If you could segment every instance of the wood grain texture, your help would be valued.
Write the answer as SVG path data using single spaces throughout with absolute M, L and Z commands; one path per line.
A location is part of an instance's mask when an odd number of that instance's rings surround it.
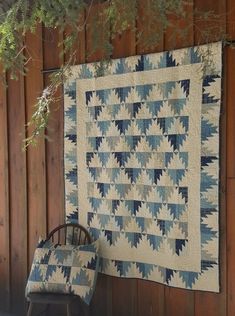
M 170 25 L 166 30 L 164 38 L 164 49 L 167 50 L 178 49 L 180 48 L 192 46 L 194 41 L 193 26 L 194 22 L 193 17 L 193 2 L 188 1 L 184 6 L 183 10 L 185 16 L 181 15 L 177 15 L 173 13 L 169 14 L 168 19 L 170 21 Z
M 27 184 L 28 202 L 28 235 L 29 239 L 28 243 L 29 247 L 29 263 L 32 262 L 34 251 L 40 236 L 45 237 L 46 233 L 46 188 L 45 165 L 45 144 L 42 136 L 35 147 L 31 146 L 27 149 L 27 170 L 28 180 Z M 30 59 L 28 63 L 28 75 L 25 79 L 26 99 L 26 119 L 28 123 L 35 110 L 35 105 L 39 96 L 41 95 L 43 88 L 43 79 L 41 71 L 43 67 L 42 44 L 42 25 L 37 25 L 36 35 L 28 33 L 25 40 L 28 54 Z M 32 133 L 32 129 L 29 125 L 28 134 Z
M 28 227 L 27 222 L 27 179 L 26 175 L 27 171 L 26 162 L 26 154 L 22 150 L 23 140 L 25 137 L 25 108 L 24 79 L 20 74 L 18 81 L 10 79 L 9 73 L 7 77 L 8 85 L 7 97 L 8 119 L 7 124 L 8 128 L 9 178 L 9 196 L 10 200 L 9 204 L 10 212 L 10 219 L 9 223 L 10 235 L 10 279 L 11 295 L 10 299 L 11 309 L 19 315 L 24 314 L 25 308 L 25 303 L 24 292 L 27 276 L 28 259 L 27 234 Z
M 139 280 L 138 283 L 138 316 L 146 315 L 150 316 L 154 316 L 156 315 L 161 316 L 165 316 L 165 302 L 164 300 L 165 286 L 154 282 L 149 281 Z
M 235 232 L 234 228 L 235 218 L 234 208 L 235 202 L 235 172 L 233 164 L 235 151 L 234 148 L 235 126 L 234 120 L 235 116 L 235 110 L 234 99 L 235 95 L 234 90 L 234 86 L 235 80 L 233 70 L 235 66 L 235 49 L 227 48 L 226 56 L 227 84 L 226 90 L 227 100 L 227 165 L 227 270 L 227 296 L 228 294 L 227 303 L 228 301 L 227 311 L 228 315 L 233 315 L 235 308 L 235 272 L 234 268 L 235 262 Z
M 64 192 L 63 153 L 63 136 L 64 138 L 63 129 L 63 90 L 61 86 L 55 94 L 56 102 L 50 105 L 51 114 L 49 119 L 48 126 L 46 133 L 48 137 L 48 141 L 46 141 L 46 185 L 47 215 L 47 232 L 49 232 L 57 226 L 64 223 L 65 219 L 64 200 Z M 61 35 L 58 30 L 43 28 L 43 69 L 57 69 L 62 65 L 63 61 L 61 55 L 62 48 L 57 45 L 61 40 Z M 44 74 L 44 88 L 51 84 L 50 74 Z
M 144 54 L 160 52 L 163 50 L 164 40 L 164 34 L 162 29 L 162 25 L 160 24 L 158 19 L 156 19 L 156 12 L 152 12 L 150 4 L 154 1 L 152 0 L 142 0 L 138 2 L 138 15 L 136 25 L 137 29 L 136 40 L 136 44 L 137 54 Z M 152 39 L 148 39 L 150 34 Z
M 7 107 L 6 92 L 6 88 L 2 82 L 0 85 L 0 276 L 1 274 L 0 283 L 0 306 L 5 310 L 9 310 L 10 288 L 10 260 L 9 219 L 9 190 L 8 171 L 8 136 L 7 129 L 8 131 L 7 120 Z M 5 78 L 5 73 L 1 75 Z
M 224 37 L 226 33 L 226 0 L 221 0 L 217 1 L 211 0 L 194 0 L 194 8 L 196 12 L 194 22 L 194 43 L 195 45 L 207 43 L 217 41 Z
M 28 65 L 29 71 L 27 79 L 20 77 L 18 81 L 12 81 L 7 75 L 8 85 L 7 95 L 0 87 L 0 257 L 4 259 L 0 261 L 0 310 L 6 309 L 9 304 L 17 315 L 24 314 L 24 290 L 31 258 L 39 234 L 43 234 L 64 220 L 63 201 L 64 197 L 63 176 L 63 112 L 62 99 L 52 106 L 52 114 L 47 132 L 52 140 L 45 145 L 43 139 L 39 143 L 39 147 L 30 149 L 26 155 L 22 150 L 22 140 L 25 136 L 25 124 L 32 112 L 32 106 L 42 90 L 49 82 L 47 74 L 43 78 L 40 72 L 42 68 L 57 68 L 63 61 L 58 58 L 58 53 L 61 48 L 57 46 L 60 35 L 56 30 L 39 29 L 36 36 L 27 35 L 26 40 L 29 47 L 29 53 L 34 57 Z M 235 149 L 235 123 L 234 88 L 235 50 L 227 49 L 226 56 L 224 99 L 222 107 L 221 126 L 222 133 L 221 146 L 220 227 L 221 285 L 221 293 L 194 292 L 166 287 L 150 281 L 127 279 L 120 279 L 99 274 L 96 290 L 91 305 L 90 316 L 235 316 L 235 274 L 234 270 L 235 260 L 235 217 L 234 213 L 235 195 L 235 169 L 234 165 Z M 194 0 L 194 7 L 203 12 L 211 10 L 220 15 L 206 21 L 196 16 L 194 22 L 194 34 L 191 28 L 186 43 L 177 38 L 175 46 L 170 38 L 172 31 L 168 29 L 160 45 L 147 50 L 141 42 L 136 43 L 136 34 L 132 31 L 128 31 L 112 40 L 114 47 L 112 58 L 119 58 L 128 56 L 177 48 L 194 44 L 217 40 L 219 31 L 224 31 L 226 23 L 229 39 L 235 39 L 235 0 Z M 80 32 L 76 56 L 76 63 L 92 62 L 104 58 L 102 50 L 92 52 L 92 37 L 88 28 L 85 32 Z M 136 24 L 137 30 L 147 34 L 148 29 L 144 22 L 146 2 L 141 0 L 140 13 L 141 17 Z M 81 21 L 95 17 L 102 5 L 93 7 L 88 17 L 83 17 Z M 214 34 L 202 36 L 202 31 L 213 27 L 214 23 Z M 192 13 L 189 8 L 188 15 L 191 24 Z M 182 27 L 186 26 L 183 21 L 176 21 Z M 64 55 L 66 61 L 69 56 Z M 60 315 L 64 315 L 63 309 Z
M 226 284 L 226 235 L 225 230 L 226 224 L 226 213 L 225 196 L 220 195 L 220 262 L 221 294 L 216 294 L 204 292 L 195 292 L 195 316 L 219 316 L 226 315 L 226 297 L 227 293 Z M 195 20 L 195 27 L 194 34 L 195 44 L 200 43 L 207 41 L 214 41 L 218 39 L 220 32 L 225 32 L 226 18 L 226 1 L 224 0 L 217 1 L 205 0 L 203 1 L 195 0 L 195 8 L 203 12 L 207 12 L 210 10 L 215 13 L 215 17 L 205 22 Z M 221 174 L 223 177 L 223 182 L 225 182 L 226 172 L 226 165 L 223 160 L 221 163 Z M 207 37 L 203 37 L 201 31 L 209 28 L 209 32 Z M 227 140 L 223 133 L 223 129 L 219 129 L 223 135 L 221 139 L 223 143 Z M 225 158 L 226 154 L 225 150 L 222 154 Z M 222 106 L 226 106 L 225 104 Z

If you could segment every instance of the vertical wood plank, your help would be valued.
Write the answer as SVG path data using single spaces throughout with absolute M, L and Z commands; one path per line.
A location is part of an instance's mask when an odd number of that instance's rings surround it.
M 194 26 L 194 37 L 195 45 L 207 43 L 217 41 L 224 37 L 226 33 L 226 0 L 221 0 L 217 1 L 211 0 L 194 0 L 194 10 L 199 13 L 195 15 Z
M 234 118 L 235 112 L 235 107 L 234 102 L 235 94 L 234 85 L 235 81 L 234 74 L 233 70 L 235 66 L 235 50 L 227 47 L 227 59 L 226 63 L 227 83 L 226 96 L 227 94 L 227 294 L 228 296 L 227 301 L 228 307 L 227 315 L 233 315 L 235 308 L 235 273 L 234 269 L 235 257 L 235 232 L 234 228 L 235 218 L 234 208 L 235 198 L 235 170 L 233 164 L 235 152 L 234 144 L 235 130 Z
M 138 315 L 137 293 L 138 281 L 135 279 L 133 279 L 113 278 L 112 299 L 113 299 L 112 308 L 112 316 L 118 316 L 123 315 L 133 316 Z
M 27 187 L 28 197 L 28 231 L 29 263 L 31 263 L 36 245 L 40 236 L 45 237 L 46 233 L 46 221 L 47 217 L 46 212 L 46 189 L 45 166 L 45 145 L 43 137 L 38 140 L 36 147 L 29 146 L 27 150 L 27 161 L 28 183 Z M 28 63 L 28 74 L 25 79 L 26 95 L 26 117 L 27 121 L 30 121 L 31 117 L 35 110 L 35 104 L 43 89 L 43 79 L 41 71 L 43 67 L 42 54 L 42 26 L 38 25 L 35 34 L 30 33 L 26 34 L 25 42 L 30 59 Z M 28 133 L 30 134 L 32 128 L 29 128 Z
M 164 300 L 165 286 L 154 282 L 141 280 L 138 280 L 138 316 L 146 315 L 150 316 L 154 316 L 156 315 L 161 316 L 165 316 L 165 304 Z
M 7 97 L 8 107 L 8 123 L 9 157 L 9 195 L 10 199 L 9 203 L 10 209 L 10 242 L 11 256 L 10 260 L 11 282 L 11 309 L 18 315 L 24 314 L 24 304 L 25 300 L 24 293 L 27 276 L 27 201 L 26 154 L 22 150 L 23 140 L 25 137 L 25 130 L 24 83 L 24 79 L 20 74 L 18 81 L 11 80 L 9 73 L 7 77 L 8 87 Z
M 49 232 L 57 226 L 65 222 L 64 194 L 63 151 L 63 96 L 63 90 L 61 86 L 56 93 L 55 96 L 56 101 L 50 105 L 51 112 L 46 133 L 48 137 L 49 141 L 46 141 L 46 181 L 47 211 L 47 231 Z M 43 28 L 43 68 L 46 70 L 59 68 L 62 64 L 61 49 L 58 45 L 62 37 L 58 30 L 46 28 Z M 44 74 L 44 87 L 46 88 L 50 83 L 50 74 Z
M 171 24 L 167 29 L 165 33 L 165 39 L 164 48 L 165 50 L 169 50 L 192 46 L 194 41 L 193 26 L 193 1 L 188 1 L 184 6 L 183 10 L 184 10 L 185 17 L 175 15 L 172 12 L 168 17 L 168 18 Z
M 1 309 L 5 310 L 9 310 L 10 290 L 10 253 L 9 242 L 10 244 L 9 236 L 9 199 L 8 166 L 8 136 L 7 132 L 8 128 L 7 119 L 7 110 L 6 89 L 2 82 L 0 85 L 0 276 L 1 274 L 0 283 L 0 303 Z
M 227 293 L 226 288 L 226 206 L 225 195 L 220 190 L 220 267 L 221 289 L 221 294 L 197 292 L 195 294 L 195 316 L 207 315 L 208 316 L 222 316 L 226 315 L 226 297 Z M 202 12 L 212 11 L 215 15 L 213 19 L 209 18 L 208 20 L 199 20 L 195 19 L 195 25 L 194 36 L 195 44 L 200 44 L 220 39 L 221 34 L 225 33 L 226 19 L 226 1 L 224 0 L 217 1 L 207 0 L 202 1 L 200 0 L 195 0 L 195 8 Z M 220 169 L 221 174 L 220 176 L 221 182 L 220 189 L 226 186 L 225 182 L 226 174 L 226 165 L 225 161 L 226 157 L 226 138 L 225 131 L 226 127 L 224 118 L 222 118 L 220 131 L 222 135 L 220 145 L 222 146 L 221 151 L 221 164 Z M 225 106 L 225 102 L 223 102 L 223 106 Z
M 232 0 L 227 0 L 227 6 L 226 10 L 227 14 L 227 28 L 228 38 L 231 40 L 235 40 L 235 2 Z
M 156 12 L 152 12 L 151 8 L 154 1 L 152 0 L 140 0 L 138 6 L 137 29 L 137 34 L 136 38 L 137 44 L 137 54 L 144 54 L 160 52 L 163 50 L 164 40 L 164 34 L 162 28 L 162 26 L 159 21 L 156 17 Z M 154 43 L 152 43 L 148 36 L 155 34 L 155 38 L 153 38 Z M 149 48 L 150 44 L 151 42 L 151 46 Z
M 235 192 L 235 170 L 233 162 L 235 155 L 234 137 L 235 133 L 235 126 L 234 122 L 235 108 L 234 102 L 235 94 L 234 86 L 235 82 L 234 76 L 235 60 L 235 50 L 227 47 L 226 56 L 226 71 L 227 85 L 226 89 L 227 111 L 227 315 L 233 315 L 235 308 L 235 275 L 234 271 L 235 253 L 235 232 L 234 228 L 235 218 L 234 214 Z M 227 0 L 227 10 L 228 14 L 227 19 L 227 30 L 229 39 L 235 40 L 235 2 L 231 0 Z
M 93 6 L 91 2 L 91 7 L 88 7 L 86 14 L 86 49 L 85 54 L 86 52 L 86 62 L 91 62 L 100 61 L 108 57 L 106 52 L 103 48 L 104 42 L 109 40 L 110 32 L 109 30 L 101 18 L 102 15 L 108 3 L 103 3 L 93 4 Z M 94 30 L 93 23 L 96 23 L 99 22 L 99 27 L 98 25 L 95 31 Z

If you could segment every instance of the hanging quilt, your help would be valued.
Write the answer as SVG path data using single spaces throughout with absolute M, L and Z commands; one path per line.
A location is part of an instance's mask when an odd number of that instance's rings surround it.
M 172 51 L 113 60 L 105 67 L 96 63 L 73 66 L 71 75 L 64 88 L 65 120 L 65 139 L 64 144 L 65 166 L 66 214 L 67 221 L 78 222 L 88 228 L 93 238 L 100 240 L 100 272 L 114 276 L 145 279 L 176 287 L 219 292 L 218 272 L 219 268 L 218 246 L 219 240 L 218 218 L 219 206 L 219 123 L 221 96 L 221 58 L 222 52 L 221 42 L 207 45 Z

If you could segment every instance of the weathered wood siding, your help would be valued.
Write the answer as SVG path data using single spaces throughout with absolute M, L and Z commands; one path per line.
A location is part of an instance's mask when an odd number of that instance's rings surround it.
M 45 29 L 39 25 L 36 35 L 28 34 L 25 40 L 32 58 L 28 64 L 29 72 L 26 78 L 20 77 L 18 81 L 10 81 L 10 74 L 7 74 L 8 88 L 0 87 L 0 310 L 11 310 L 18 315 L 23 314 L 25 309 L 24 290 L 35 246 L 39 237 L 44 235 L 55 226 L 64 222 L 63 143 L 63 102 L 59 100 L 53 108 L 48 131 L 51 141 L 47 142 L 41 139 L 37 147 L 29 148 L 27 152 L 22 152 L 22 140 L 28 135 L 25 126 L 33 111 L 33 105 L 43 89 L 49 82 L 48 75 L 43 75 L 41 70 L 60 66 L 63 61 L 59 56 L 60 50 L 57 45 L 60 34 L 55 30 Z M 235 162 L 235 49 L 227 47 L 224 53 L 223 99 L 221 121 L 221 209 L 220 221 L 221 289 L 220 294 L 189 291 L 165 287 L 157 283 L 133 279 L 123 279 L 100 275 L 98 279 L 97 287 L 91 308 L 91 316 L 235 316 L 235 310 Z M 113 58 L 190 46 L 205 41 L 200 30 L 208 25 L 197 20 L 193 15 L 193 6 L 188 6 L 186 21 L 174 21 L 183 27 L 191 26 L 188 35 L 184 40 L 177 38 L 173 48 L 170 29 L 164 34 L 158 46 L 147 51 L 136 39 L 135 33 L 129 31 L 113 40 L 114 49 Z M 215 19 L 212 23 L 227 30 L 229 38 L 235 40 L 235 0 L 194 0 L 194 7 L 203 10 L 213 10 L 221 15 L 220 19 Z M 91 55 L 92 45 L 90 33 L 87 29 L 80 36 L 82 43 L 77 50 L 77 62 L 81 63 L 99 60 L 102 56 L 102 51 Z M 140 20 L 136 26 L 147 36 L 148 31 Z M 144 1 L 140 11 L 143 17 L 147 1 Z M 91 14 L 97 14 L 97 8 L 93 8 Z M 62 93 L 61 88 L 58 95 Z

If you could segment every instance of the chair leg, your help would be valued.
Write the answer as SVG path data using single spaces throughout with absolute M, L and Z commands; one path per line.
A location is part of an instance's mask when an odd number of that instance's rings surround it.
M 33 303 L 31 302 L 30 301 L 27 313 L 27 316 L 31 316 L 33 307 Z
M 67 316 L 72 316 L 71 311 L 71 306 L 70 305 L 72 304 L 68 303 L 67 306 Z

